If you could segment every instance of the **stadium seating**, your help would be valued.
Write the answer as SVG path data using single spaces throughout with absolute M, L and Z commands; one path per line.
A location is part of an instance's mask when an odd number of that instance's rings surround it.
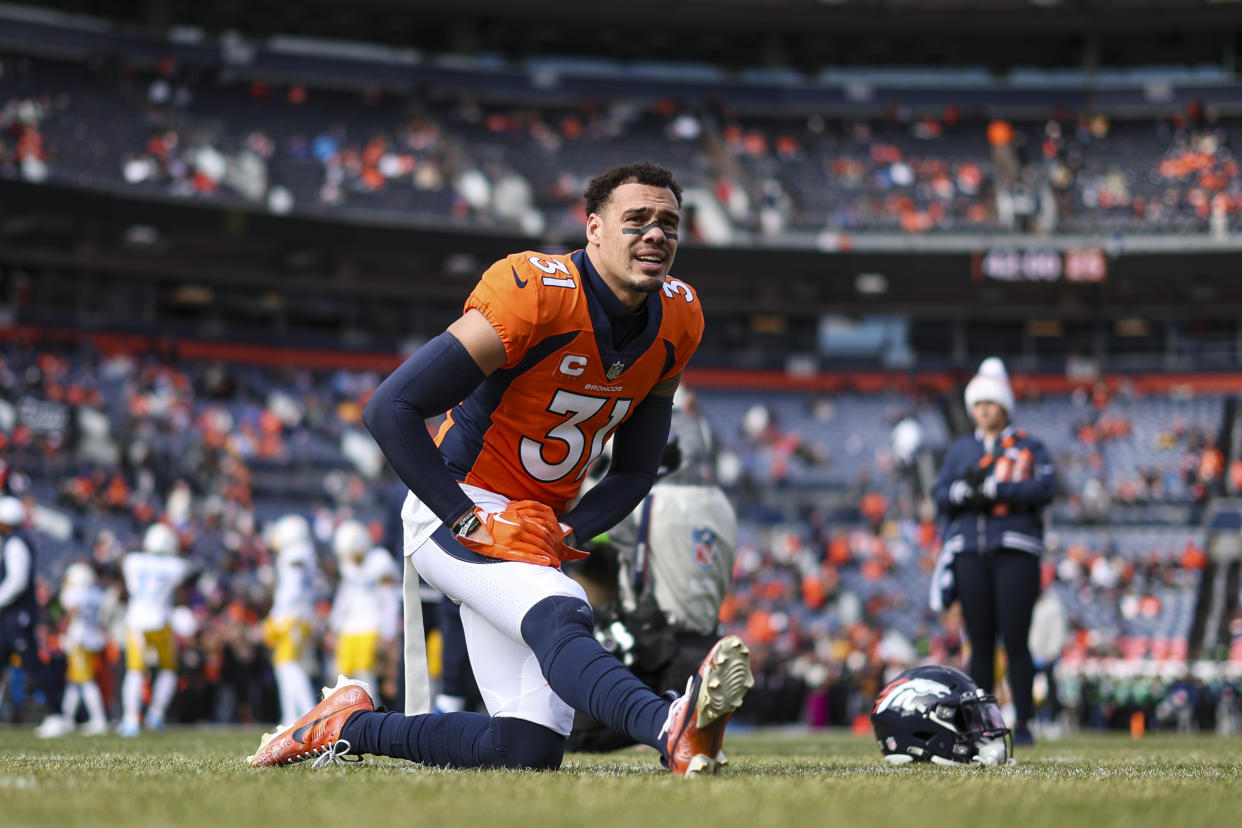
M 624 157 L 653 159 L 671 167 L 684 183 L 714 194 L 737 231 L 762 232 L 926 233 L 937 232 L 1201 233 L 1242 227 L 1242 180 L 1228 147 L 1242 122 L 1181 98 L 1155 114 L 1082 116 L 1048 102 L 1039 114 L 1004 122 L 1010 139 L 993 147 L 988 136 L 996 120 L 963 113 L 980 88 L 963 84 L 934 115 L 916 104 L 878 116 L 868 107 L 826 114 L 811 101 L 787 94 L 749 102 L 745 95 L 730 95 L 727 109 L 715 103 L 737 85 L 704 80 L 689 89 L 659 78 L 644 97 L 609 92 L 605 83 L 591 93 L 547 95 L 534 86 L 483 89 L 459 83 L 450 72 L 429 72 L 419 96 L 315 85 L 328 73 L 314 71 L 313 58 L 299 58 L 306 83 L 264 81 L 262 63 L 251 80 L 208 66 L 164 62 L 147 69 L 0 54 L 15 79 L 0 102 L 13 113 L 22 102 L 44 102 L 25 120 L 42 138 L 41 156 L 48 180 L 105 189 L 128 188 L 171 196 L 264 204 L 277 186 L 292 200 L 278 209 L 378 212 L 485 227 L 573 229 L 581 222 L 579 193 L 586 176 Z M 983 87 L 983 94 L 1002 95 L 1005 86 Z M 21 171 L 21 158 L 11 155 L 6 162 Z
M 715 200 L 734 237 L 791 234 L 1149 234 L 1220 233 L 1242 229 L 1242 181 L 1231 148 L 1242 128 L 1231 78 L 1195 67 L 1160 72 L 1178 85 L 1163 101 L 1147 95 L 1150 72 L 1102 73 L 1088 81 L 1040 69 L 1013 69 L 1005 79 L 971 67 L 933 72 L 886 68 L 829 68 L 812 81 L 777 71 L 725 72 L 717 67 L 561 59 L 357 60 L 268 45 L 243 61 L 224 60 L 220 48 L 15 24 L 0 31 L 0 175 L 160 199 L 177 198 L 358 220 L 520 231 L 531 237 L 577 237 L 583 220 L 580 193 L 586 176 L 617 161 L 646 157 L 671 167 L 684 184 Z M 89 556 L 106 569 L 150 521 L 168 512 L 178 480 L 188 484 L 194 506 L 172 518 L 190 555 L 208 566 L 187 599 L 201 616 L 200 645 L 238 618 L 258 618 L 270 597 L 270 562 L 256 537 L 264 524 L 293 510 L 312 518 L 323 553 L 330 528 L 348 514 L 378 525 L 391 520 L 385 475 L 358 420 L 378 375 L 172 360 L 155 350 L 117 356 L 82 343 L 3 344 L 0 434 L 9 487 L 38 503 L 39 577 L 51 592 L 68 562 Z M 854 698 L 886 671 L 913 659 L 959 655 L 925 600 L 940 541 L 917 474 L 895 457 L 891 432 L 901 417 L 917 419 L 928 456 L 939 456 L 959 428 L 945 413 L 959 402 L 885 392 L 703 388 L 699 400 L 722 445 L 724 478 L 743 518 L 735 589 L 722 614 L 726 628 L 745 634 L 768 678 L 820 688 L 832 681 Z M 1059 496 L 1049 511 L 1047 567 L 1072 631 L 1062 662 L 1083 675 L 1101 661 L 1170 668 L 1190 657 L 1210 532 L 1199 519 L 1226 483 L 1220 442 L 1230 434 L 1233 399 L 1220 393 L 1094 396 L 1080 392 L 1023 398 L 1018 419 L 1046 443 L 1057 467 Z M 1242 617 L 1225 619 L 1224 659 L 1242 666 Z M 70 427 L 45 427 L 49 419 L 90 409 Z M 692 225 L 686 236 L 700 243 L 713 240 Z

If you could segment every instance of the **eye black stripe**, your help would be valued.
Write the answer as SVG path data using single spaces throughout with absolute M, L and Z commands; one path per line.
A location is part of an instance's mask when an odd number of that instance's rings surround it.
M 653 221 L 640 228 L 622 228 L 620 233 L 627 234 L 645 235 L 650 229 L 661 226 L 658 221 Z M 665 237 L 671 240 L 678 240 L 678 235 L 677 231 L 662 227 Z

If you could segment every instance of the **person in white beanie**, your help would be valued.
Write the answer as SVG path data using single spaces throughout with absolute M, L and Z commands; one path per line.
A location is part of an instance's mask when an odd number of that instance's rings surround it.
M 1040 592 L 1040 559 L 1043 552 L 1043 511 L 1055 494 L 1055 474 L 1049 454 L 1041 442 L 1013 425 L 1014 395 L 1003 360 L 989 356 L 965 388 L 965 404 L 975 426 L 974 433 L 960 437 L 948 450 L 932 494 L 942 519 L 947 520 L 940 560 L 932 581 L 930 602 L 937 611 L 958 599 L 971 648 L 968 674 L 983 691 L 993 693 L 995 682 L 995 652 L 998 639 L 1005 645 L 1015 710 L 1014 737 L 1016 744 L 1034 744 L 1029 727 L 1034 714 L 1032 687 L 1035 670 L 1028 642 L 1033 609 Z

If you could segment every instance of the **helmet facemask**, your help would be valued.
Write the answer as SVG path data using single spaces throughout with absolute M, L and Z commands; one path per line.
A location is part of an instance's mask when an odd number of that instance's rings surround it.
M 930 757 L 933 763 L 948 764 L 955 762 L 967 762 L 986 765 L 1005 765 L 1013 755 L 1012 735 L 1004 720 L 994 696 L 980 691 L 963 693 L 959 703 L 939 703 L 929 713 L 929 719 L 954 732 L 951 761 L 935 755 Z

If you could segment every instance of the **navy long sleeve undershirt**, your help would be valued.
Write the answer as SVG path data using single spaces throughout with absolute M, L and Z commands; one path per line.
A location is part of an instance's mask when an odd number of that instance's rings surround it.
M 563 522 L 572 527 L 579 542 L 584 542 L 613 527 L 638 506 L 654 484 L 667 441 L 672 417 L 672 397 L 651 395 L 644 399 L 629 418 L 617 429 L 610 468 L 599 483 L 585 494 L 574 508 L 564 515 Z
M 399 477 L 413 493 L 447 524 L 475 506 L 448 470 L 440 452 L 426 427 L 426 419 L 444 413 L 471 394 L 486 377 L 462 344 L 451 333 L 445 332 L 428 342 L 381 383 L 363 412 L 363 420 Z

